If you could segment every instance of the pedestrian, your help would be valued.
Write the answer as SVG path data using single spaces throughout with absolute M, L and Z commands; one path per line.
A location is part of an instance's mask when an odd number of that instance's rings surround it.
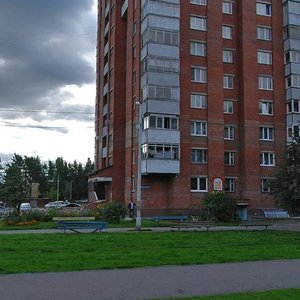
M 129 211 L 129 217 L 132 218 L 133 218 L 134 215 L 135 203 L 131 200 L 127 206 L 127 207 Z

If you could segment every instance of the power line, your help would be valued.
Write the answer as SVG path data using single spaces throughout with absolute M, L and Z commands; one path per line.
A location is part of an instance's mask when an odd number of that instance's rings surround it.
M 39 113 L 56 114 L 72 114 L 89 115 L 94 115 L 94 113 L 84 112 L 66 111 L 56 111 L 38 110 L 32 110 L 14 109 L 0 109 L 0 112 L 8 112 L 31 113 Z

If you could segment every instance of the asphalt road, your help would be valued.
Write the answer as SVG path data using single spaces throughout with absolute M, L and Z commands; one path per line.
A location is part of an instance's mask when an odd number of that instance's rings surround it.
M 204 265 L 159 267 L 92 271 L 71 272 L 63 273 L 48 273 L 5 275 L 0 275 L 0 300 L 7 300 L 83 300 L 113 300 L 122 299 L 130 300 L 172 297 L 187 297 L 197 295 L 225 294 L 239 292 L 292 288 L 300 288 L 300 260 L 277 260 L 256 262 Z

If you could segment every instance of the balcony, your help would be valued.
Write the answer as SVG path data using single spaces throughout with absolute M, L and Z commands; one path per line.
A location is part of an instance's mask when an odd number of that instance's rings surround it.
M 105 8 L 104 14 L 106 18 L 106 16 L 107 16 L 110 10 L 110 2 L 108 2 Z
M 142 144 L 149 144 L 153 143 L 156 144 L 179 144 L 180 142 L 180 131 L 176 130 L 160 129 L 146 129 L 148 130 L 143 130 L 141 133 L 141 140 Z
M 105 66 L 104 65 L 103 74 L 104 76 L 108 73 L 109 65 L 107 62 Z
M 180 161 L 178 160 L 155 159 L 145 159 L 147 160 L 142 160 L 141 165 L 141 172 L 143 175 L 150 174 L 178 174 L 180 173 Z
M 122 6 L 121 11 L 121 18 L 127 19 L 128 4 L 128 0 L 125 0 Z
M 108 83 L 106 83 L 103 88 L 103 96 L 105 96 L 108 92 Z

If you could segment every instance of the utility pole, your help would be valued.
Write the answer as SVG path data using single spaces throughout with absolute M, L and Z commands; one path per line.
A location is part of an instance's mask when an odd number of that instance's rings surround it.
M 56 194 L 57 198 L 56 196 L 57 200 L 56 198 L 57 204 L 58 207 L 59 193 L 59 175 L 58 173 L 57 180 L 57 196 Z
M 138 140 L 138 149 L 137 174 L 137 201 L 136 208 L 137 206 L 136 225 L 136 230 L 139 231 L 141 230 L 141 209 L 142 205 L 141 192 L 141 138 L 142 118 L 142 112 L 141 105 L 140 101 L 135 103 L 139 106 L 139 113 L 137 126 Z

